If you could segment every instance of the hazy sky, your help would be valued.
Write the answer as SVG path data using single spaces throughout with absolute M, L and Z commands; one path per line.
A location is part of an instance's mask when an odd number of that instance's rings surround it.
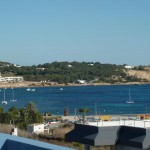
M 4 61 L 24 65 L 34 65 L 57 61 L 84 61 L 118 64 L 141 65 L 150 65 L 150 0 L 0 0 L 0 61 Z

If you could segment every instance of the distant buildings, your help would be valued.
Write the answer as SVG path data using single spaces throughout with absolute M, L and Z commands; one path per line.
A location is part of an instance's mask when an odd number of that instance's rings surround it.
M 71 68 L 72 66 L 73 65 L 69 65 L 67 66 Z
M 36 68 L 36 70 L 44 71 L 46 69 L 44 68 Z
M 133 66 L 127 65 L 126 64 L 125 69 L 133 69 L 135 67 Z
M 23 77 L 19 76 L 21 77 L 2 77 L 0 72 L 0 82 L 22 82 L 24 80 Z
M 21 66 L 22 65 L 13 64 L 14 66 L 20 68 Z

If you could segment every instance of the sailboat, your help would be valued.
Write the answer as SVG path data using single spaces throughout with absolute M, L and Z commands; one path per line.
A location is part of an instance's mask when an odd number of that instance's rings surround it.
M 132 104 L 135 102 L 131 99 L 130 88 L 129 90 L 129 100 L 125 102 L 127 103 L 130 104 Z
M 7 101 L 5 99 L 5 88 L 4 90 L 4 98 L 2 102 L 2 104 L 5 104 L 3 105 L 7 104 Z
M 18 100 L 15 100 L 14 95 L 14 91 L 12 87 L 13 92 L 12 93 L 12 99 L 9 101 L 14 102 Z

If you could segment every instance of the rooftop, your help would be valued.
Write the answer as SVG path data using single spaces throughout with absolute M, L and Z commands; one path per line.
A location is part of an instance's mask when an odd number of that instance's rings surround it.
M 146 150 L 150 148 L 150 143 L 149 145 L 150 137 L 150 129 L 139 127 L 126 126 L 122 125 L 118 126 L 112 126 L 112 123 L 111 126 L 96 126 L 79 124 L 75 124 L 75 126 L 74 130 L 71 131 L 65 135 L 66 140 L 71 141 L 77 142 L 90 146 L 103 146 L 107 145 L 112 146 L 121 146 L 122 148 L 118 150 L 141 150 Z
M 18 149 L 31 150 L 73 150 L 73 149 L 65 147 L 55 145 L 42 142 L 35 140 L 24 138 L 16 136 L 14 136 L 7 134 L 0 133 L 0 149 L 3 150 L 14 150 Z

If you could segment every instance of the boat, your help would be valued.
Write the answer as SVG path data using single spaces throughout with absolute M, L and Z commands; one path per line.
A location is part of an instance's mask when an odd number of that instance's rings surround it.
M 7 103 L 6 99 L 5 101 L 4 99 L 2 102 L 3 105 L 6 105 Z
M 32 92 L 36 91 L 34 90 L 36 89 L 31 89 Z
M 135 102 L 131 99 L 130 88 L 129 91 L 129 100 L 125 102 L 128 104 L 133 104 Z
M 35 92 L 35 89 L 31 88 L 27 88 L 26 91 L 30 91 Z
M 29 88 L 27 88 L 26 91 L 31 91 L 31 89 Z
M 12 99 L 9 101 L 13 102 L 16 102 L 18 100 L 15 100 L 14 95 L 14 90 L 12 89 L 13 90 L 12 95 Z
M 60 88 L 61 92 L 63 89 L 64 88 Z
M 5 99 L 5 88 L 4 91 L 4 98 L 2 102 L 3 105 L 6 105 L 7 103 L 7 101 Z

